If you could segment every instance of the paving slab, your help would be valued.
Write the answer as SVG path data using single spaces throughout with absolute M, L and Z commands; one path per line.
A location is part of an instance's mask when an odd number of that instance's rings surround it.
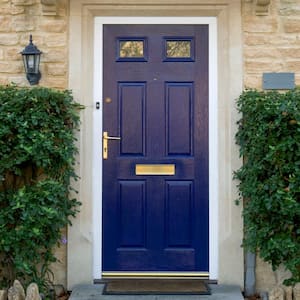
M 221 285 L 213 284 L 209 285 L 211 289 L 211 295 L 104 295 L 102 294 L 104 286 L 104 284 L 94 284 L 92 285 L 78 285 L 73 288 L 71 295 L 69 300 L 242 300 L 244 299 L 242 295 L 240 287 L 231 285 Z

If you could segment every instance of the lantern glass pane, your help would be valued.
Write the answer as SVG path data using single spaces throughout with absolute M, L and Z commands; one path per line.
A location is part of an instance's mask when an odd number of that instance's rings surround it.
M 28 71 L 29 73 L 33 73 L 34 71 L 35 60 L 35 56 L 33 55 L 28 55 L 27 58 L 27 63 Z
M 39 71 L 40 56 L 39 54 L 37 55 L 35 55 L 35 59 L 34 72 L 35 73 L 37 74 Z
M 26 55 L 22 55 L 23 62 L 25 71 L 26 74 L 28 70 L 27 65 L 27 56 Z
M 121 40 L 119 46 L 120 50 L 119 51 L 119 57 L 124 58 L 139 58 L 144 57 L 144 41 L 136 40 Z
M 191 56 L 191 41 L 179 41 L 175 40 L 173 41 L 167 41 L 166 50 L 166 57 L 171 58 L 190 58 Z

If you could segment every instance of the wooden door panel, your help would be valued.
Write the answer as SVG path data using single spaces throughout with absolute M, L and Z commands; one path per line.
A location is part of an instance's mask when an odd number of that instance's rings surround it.
M 108 158 L 103 160 L 103 271 L 208 271 L 208 199 L 208 31 L 208 25 L 104 25 L 104 87 L 103 98 L 111 100 L 103 103 L 103 130 L 112 136 L 120 136 L 121 140 L 108 140 Z M 174 165 L 174 174 L 154 173 L 149 175 L 136 173 L 136 165 Z
M 145 83 L 137 82 L 122 82 L 118 84 L 119 96 L 120 131 L 122 139 L 121 140 L 121 150 L 120 156 L 126 155 L 145 156 L 145 110 L 146 88 L 147 88 Z
M 192 155 L 193 151 L 193 114 L 193 110 L 194 92 L 193 83 L 189 82 L 188 83 L 176 82 L 166 84 L 166 114 L 167 120 L 166 119 L 167 127 L 166 125 L 167 134 L 166 132 L 167 140 L 167 156 L 178 155 Z

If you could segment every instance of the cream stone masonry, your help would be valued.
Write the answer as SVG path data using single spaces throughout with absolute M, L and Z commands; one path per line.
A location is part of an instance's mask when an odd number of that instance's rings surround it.
M 42 74 L 40 85 L 62 89 L 68 88 L 67 80 L 68 76 L 68 7 L 69 5 L 68 0 L 59 0 L 55 1 L 56 12 L 55 15 L 45 16 L 43 9 L 43 5 L 50 0 L 44 0 L 43 3 L 39 0 L 2 0 L 0 3 L 0 84 L 6 84 L 13 82 L 24 86 L 29 85 L 26 78 L 20 53 L 29 42 L 29 34 L 33 34 L 33 42 L 42 52 L 40 69 Z
M 300 31 L 300 4 L 299 0 L 272 0 L 269 10 L 268 16 L 256 16 L 253 12 L 252 3 L 247 2 L 243 2 L 242 9 L 243 30 L 244 40 L 244 87 L 262 89 L 262 74 L 265 72 L 295 72 L 296 85 L 300 85 L 300 41 L 299 37 Z M 282 280 L 289 275 L 281 267 L 277 272 L 273 272 L 270 266 L 257 257 L 256 270 L 256 287 L 258 291 L 270 291 L 277 285 L 282 284 Z
M 244 69 L 245 73 L 244 82 L 245 87 L 252 88 L 262 88 L 262 72 L 296 72 L 296 85 L 300 84 L 299 64 L 300 52 L 300 42 L 299 38 L 300 28 L 300 4 L 298 0 L 273 0 L 270 5 L 269 14 L 266 16 L 256 16 L 253 12 L 252 3 L 247 2 L 243 2 L 242 9 L 243 30 L 244 38 Z
M 33 34 L 33 42 L 42 52 L 40 69 L 42 74 L 40 85 L 62 89 L 68 88 L 68 8 L 69 4 L 67 0 L 57 0 L 57 12 L 56 16 L 43 16 L 42 7 L 40 1 L 36 0 L 0 0 L 0 84 L 7 84 L 13 82 L 19 85 L 25 86 L 29 86 L 24 70 L 22 59 L 20 53 L 29 42 L 29 35 Z M 54 251 L 60 262 L 53 264 L 52 268 L 55 274 L 55 283 L 66 285 L 66 256 L 67 254 L 66 245 L 62 244 Z

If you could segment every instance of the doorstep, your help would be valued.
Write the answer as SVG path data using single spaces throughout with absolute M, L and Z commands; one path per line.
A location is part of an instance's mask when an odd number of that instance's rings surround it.
M 102 293 L 104 286 L 103 284 L 92 284 L 90 285 L 78 285 L 74 287 L 70 296 L 69 300 L 194 300 L 198 299 L 203 300 L 242 300 L 244 299 L 242 295 L 241 290 L 238 286 L 213 284 L 209 285 L 211 289 L 211 295 L 103 295 Z

